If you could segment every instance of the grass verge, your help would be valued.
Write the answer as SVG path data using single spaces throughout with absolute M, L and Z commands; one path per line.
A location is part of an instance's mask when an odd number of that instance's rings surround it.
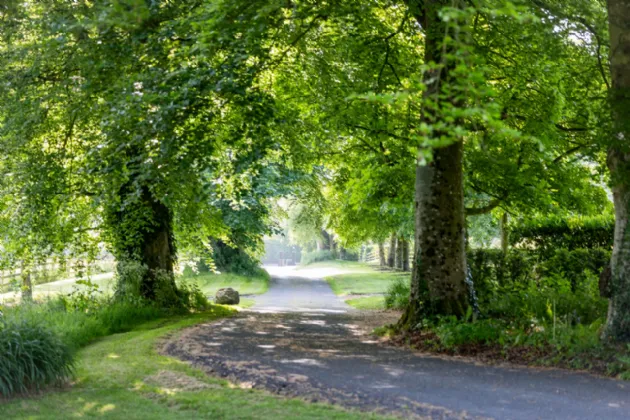
M 200 274 L 195 276 L 185 278 L 184 280 L 189 283 L 196 284 L 203 293 L 208 296 L 214 296 L 217 290 L 223 288 L 230 287 L 238 291 L 241 295 L 246 294 L 263 294 L 268 290 L 270 278 L 268 274 L 263 271 L 260 275 L 252 276 L 245 276 L 236 274 L 228 273 L 217 274 L 209 273 Z
M 289 418 L 312 419 L 358 419 L 370 417 L 364 413 L 352 412 L 321 404 L 310 404 L 303 401 L 276 397 L 260 391 L 235 388 L 223 380 L 212 378 L 186 363 L 170 357 L 160 355 L 156 350 L 159 340 L 183 328 L 202 322 L 209 322 L 235 313 L 232 309 L 215 306 L 208 312 L 146 323 L 130 332 L 109 336 L 81 350 L 78 357 L 76 381 L 70 389 L 62 390 L 27 399 L 14 399 L 0 404 L 0 418 L 25 419 L 71 418 L 75 417 L 120 419 L 260 418 L 265 419 Z
M 343 274 L 327 277 L 326 280 L 330 285 L 334 293 L 341 296 L 346 295 L 368 294 L 377 293 L 386 293 L 391 284 L 398 278 L 409 278 L 409 273 L 384 272 L 370 271 L 372 272 Z
M 382 296 L 371 296 L 369 297 L 363 297 L 352 299 L 345 300 L 347 304 L 357 309 L 364 310 L 385 310 L 385 298 Z

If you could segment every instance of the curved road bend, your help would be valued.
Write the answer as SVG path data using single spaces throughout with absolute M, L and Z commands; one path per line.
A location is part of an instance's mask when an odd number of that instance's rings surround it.
M 375 326 L 393 321 L 385 313 L 355 311 L 337 297 L 316 272 L 293 271 L 275 269 L 269 293 L 258 297 L 255 306 L 233 318 L 191 328 L 165 346 L 166 352 L 194 364 L 215 375 L 225 377 L 246 387 L 262 388 L 278 394 L 337 404 L 348 407 L 408 417 L 451 418 L 543 419 L 630 419 L 630 383 L 563 371 L 485 366 L 454 360 L 415 354 L 405 349 L 383 346 L 365 334 Z

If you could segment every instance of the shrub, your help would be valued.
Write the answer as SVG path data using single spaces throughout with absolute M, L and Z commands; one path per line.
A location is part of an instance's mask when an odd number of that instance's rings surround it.
M 385 295 L 385 307 L 389 309 L 404 309 L 408 303 L 410 294 L 410 286 L 409 281 L 402 278 L 397 278 L 389 286 Z
M 115 287 L 114 298 L 117 302 L 129 303 L 143 306 L 154 305 L 161 308 L 167 308 L 173 311 L 185 311 L 190 309 L 203 310 L 209 306 L 209 302 L 197 286 L 191 283 L 181 282 L 178 288 L 172 275 L 164 271 L 154 270 L 153 275 L 153 291 L 154 295 L 152 300 L 146 299 L 143 292 L 143 283 L 148 271 L 146 266 L 134 261 L 119 263 Z
M 449 317 L 441 319 L 435 330 L 435 332 L 443 346 L 447 348 L 451 348 L 467 344 L 489 344 L 504 341 L 505 323 L 498 320 L 480 320 L 472 323 L 460 321 L 454 317 Z
M 581 217 L 567 218 L 553 217 L 537 218 L 521 222 L 510 228 L 510 244 L 515 245 L 531 245 L 541 253 L 550 256 L 558 249 L 563 248 L 570 250 L 585 248 L 589 249 L 598 248 L 611 249 L 613 244 L 615 220 L 613 215 L 604 215 L 595 217 Z
M 311 264 L 317 262 L 324 261 L 335 260 L 335 256 L 333 252 L 329 250 L 321 250 L 319 251 L 307 252 L 302 254 L 301 263 L 302 265 L 306 265 Z
M 41 322 L 30 319 L 23 320 L 3 320 L 0 324 L 0 394 L 5 396 L 40 388 L 46 385 L 59 383 L 67 379 L 73 373 L 73 357 L 69 346 L 62 341 L 51 329 L 45 327 Z

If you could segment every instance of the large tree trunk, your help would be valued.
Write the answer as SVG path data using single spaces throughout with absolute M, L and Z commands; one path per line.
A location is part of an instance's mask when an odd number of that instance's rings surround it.
M 610 170 L 616 217 L 614 245 L 611 263 L 610 301 L 605 336 L 616 341 L 630 342 L 630 226 L 628 222 L 630 207 L 630 0 L 608 0 L 608 7 L 611 43 L 611 56 L 612 90 L 610 95 L 615 131 L 608 154 L 608 166 Z
M 143 297 L 152 300 L 156 299 L 157 288 L 161 287 L 161 296 L 176 296 L 176 287 L 174 279 L 173 265 L 175 257 L 175 249 L 172 225 L 172 216 L 169 208 L 152 194 L 148 187 L 143 187 L 138 202 L 133 204 L 134 209 L 119 209 L 110 216 L 109 223 L 118 223 L 114 226 L 115 244 L 115 255 L 120 264 L 125 264 L 129 261 L 140 263 L 146 268 L 140 287 L 140 292 Z M 121 190 L 121 195 L 124 199 L 129 193 L 130 186 L 126 185 Z
M 385 266 L 386 264 L 386 260 L 384 246 L 383 240 L 378 243 L 378 247 L 379 265 L 381 266 Z
M 410 302 L 398 325 L 404 329 L 415 328 L 425 316 L 444 315 L 464 316 L 468 306 L 468 292 L 466 284 L 465 227 L 465 212 L 463 196 L 463 144 L 458 141 L 450 145 L 434 150 L 432 161 L 425 165 L 418 164 L 416 169 L 415 192 L 415 246 L 413 263 Z M 449 83 L 453 66 L 449 57 L 453 52 L 443 41 L 447 38 L 447 26 L 439 17 L 440 10 L 446 6 L 453 7 L 459 4 L 450 0 L 407 0 L 410 10 L 422 27 L 425 35 L 425 63 L 440 63 L 441 68 L 428 71 L 423 78 L 426 85 L 425 98 L 431 101 L 442 100 L 441 85 Z M 432 125 L 440 121 L 439 108 L 425 109 L 423 118 L 427 124 Z M 419 162 L 424 150 L 418 150 Z
M 395 266 L 396 244 L 396 235 L 392 234 L 390 241 L 389 252 L 387 262 L 387 266 L 390 268 L 394 268 Z

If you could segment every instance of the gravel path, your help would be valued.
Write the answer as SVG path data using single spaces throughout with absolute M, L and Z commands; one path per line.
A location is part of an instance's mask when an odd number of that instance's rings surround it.
M 211 374 L 227 378 L 243 387 L 262 388 L 278 394 L 304 398 L 311 401 L 323 401 L 359 409 L 410 417 L 445 418 L 550 419 L 630 419 L 630 383 L 598 378 L 590 375 L 553 370 L 542 371 L 533 369 L 484 366 L 451 359 L 419 355 L 404 349 L 384 346 L 366 334 L 375 326 L 394 321 L 395 314 L 354 310 L 333 294 L 328 285 L 314 273 L 280 270 L 274 274 L 269 292 L 257 298 L 255 306 L 233 318 L 191 328 L 165 345 L 164 352 L 191 362 Z

